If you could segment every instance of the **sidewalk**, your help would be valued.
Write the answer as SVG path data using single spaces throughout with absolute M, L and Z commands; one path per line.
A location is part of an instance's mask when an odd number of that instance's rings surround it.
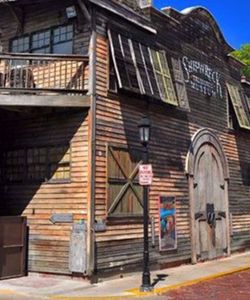
M 154 292 L 149 294 L 141 293 L 138 289 L 141 283 L 141 273 L 136 273 L 117 279 L 108 280 L 92 285 L 84 281 L 73 280 L 57 277 L 43 277 L 36 275 L 31 275 L 27 277 L 0 281 L 0 299 L 9 300 L 25 300 L 29 299 L 34 300 L 72 300 L 105 299 L 109 300 L 116 299 L 133 299 L 137 298 L 146 299 L 155 299 L 161 294 L 170 290 L 226 275 L 248 269 L 250 269 L 250 252 L 234 255 L 229 258 L 192 265 L 185 265 L 178 267 L 152 272 L 151 275 L 152 280 L 155 284 Z

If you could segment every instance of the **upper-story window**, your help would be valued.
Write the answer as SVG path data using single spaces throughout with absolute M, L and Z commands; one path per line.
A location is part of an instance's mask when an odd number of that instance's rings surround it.
M 109 83 L 112 91 L 116 90 L 114 83 L 114 72 L 117 80 L 117 86 L 121 89 L 130 91 L 156 99 L 160 99 L 165 102 L 172 105 L 179 106 L 184 109 L 189 110 L 189 106 L 184 77 L 179 58 L 171 58 L 173 78 L 170 70 L 169 65 L 165 51 L 153 48 L 141 42 L 130 38 L 115 30 L 109 30 L 108 33 L 110 44 L 112 62 L 111 63 L 111 75 Z
M 237 125 L 238 127 L 250 130 L 250 108 L 249 101 L 243 89 L 238 85 L 231 83 L 227 83 L 227 88 L 229 96 L 231 102 L 229 102 L 229 127 L 233 129 L 236 125 L 236 121 L 234 116 L 236 116 L 237 121 Z
M 13 39 L 10 46 L 11 52 L 17 53 L 21 52 L 23 53 L 27 52 L 34 53 L 50 53 L 65 54 L 69 54 L 73 53 L 73 24 L 68 25 L 55 27 L 55 28 L 48 29 L 41 31 L 32 33 L 29 35 L 25 35 L 25 36 Z

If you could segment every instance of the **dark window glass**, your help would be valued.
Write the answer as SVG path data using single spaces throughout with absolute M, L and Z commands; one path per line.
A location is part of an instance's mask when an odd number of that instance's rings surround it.
M 40 32 L 36 32 L 28 36 L 18 38 L 13 40 L 11 44 L 11 52 L 18 53 L 26 52 L 37 53 L 44 53 L 71 54 L 73 53 L 73 24 L 70 25 L 62 26 L 52 29 L 45 30 Z
M 11 150 L 3 153 L 2 159 L 1 174 L 2 180 L 9 182 L 34 181 L 44 182 L 48 180 L 52 182 L 56 182 L 61 181 L 70 180 L 71 158 L 71 153 L 69 145 L 65 145 L 61 146 L 51 146 L 37 147 L 25 149 Z
M 47 30 L 45 31 L 33 34 L 31 38 L 31 48 L 33 53 L 48 53 L 50 49 L 50 42 L 51 34 L 50 30 Z
M 11 44 L 11 52 L 18 53 L 29 52 L 29 36 L 25 36 L 27 37 L 21 37 L 13 40 Z
M 69 54 L 73 52 L 73 25 L 68 25 L 66 26 L 62 26 L 57 28 L 53 30 L 53 36 L 52 49 L 53 53 L 64 54 Z

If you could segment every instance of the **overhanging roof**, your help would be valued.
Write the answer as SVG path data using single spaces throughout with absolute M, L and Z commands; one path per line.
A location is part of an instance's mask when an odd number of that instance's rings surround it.
M 149 20 L 142 16 L 138 14 L 134 11 L 118 3 L 108 0 L 87 0 L 90 2 L 112 13 L 117 15 L 138 26 L 154 34 L 158 33 L 157 32 L 152 26 L 152 24 Z

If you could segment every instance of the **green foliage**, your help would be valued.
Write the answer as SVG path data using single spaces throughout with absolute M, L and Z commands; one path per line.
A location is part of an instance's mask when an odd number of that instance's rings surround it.
M 240 49 L 233 52 L 232 51 L 232 55 L 247 65 L 242 69 L 243 76 L 244 75 L 250 78 L 250 43 L 248 43 L 243 45 L 242 45 Z

